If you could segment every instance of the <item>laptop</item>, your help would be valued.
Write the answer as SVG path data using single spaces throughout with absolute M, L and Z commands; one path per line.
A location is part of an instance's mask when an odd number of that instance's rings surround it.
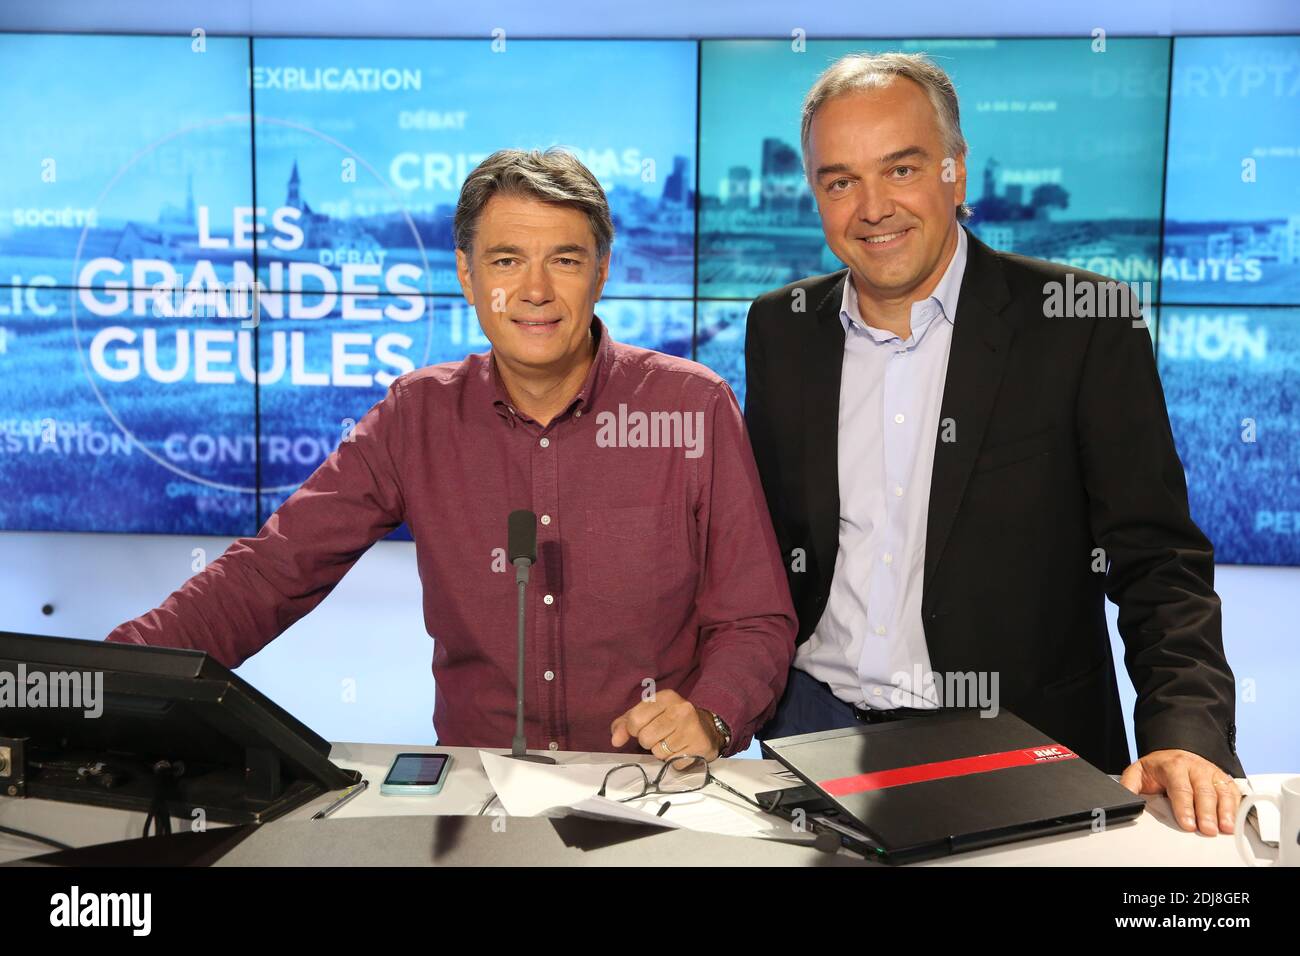
M 763 755 L 778 760 L 832 808 L 827 812 L 810 803 L 808 816 L 840 834 L 844 845 L 884 862 L 904 863 L 1067 831 L 1110 827 L 1138 816 L 1145 801 L 1065 747 L 1006 710 L 988 718 L 973 710 L 951 710 L 939 714 L 762 741 Z

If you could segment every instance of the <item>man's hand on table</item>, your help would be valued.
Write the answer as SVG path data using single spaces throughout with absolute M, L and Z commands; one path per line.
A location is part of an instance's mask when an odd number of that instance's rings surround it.
M 1206 835 L 1231 834 L 1234 830 L 1236 814 L 1242 796 L 1231 775 L 1219 769 L 1215 764 L 1192 752 L 1175 749 L 1165 749 L 1150 752 L 1128 767 L 1121 776 L 1120 783 L 1136 794 L 1167 794 L 1176 820 L 1183 829 L 1189 831 L 1199 830 Z
M 611 722 L 611 746 L 618 748 L 634 738 L 645 749 L 664 762 L 682 754 L 700 755 L 711 761 L 718 757 L 723 742 L 709 715 L 673 691 L 659 689 L 651 700 L 639 703 Z

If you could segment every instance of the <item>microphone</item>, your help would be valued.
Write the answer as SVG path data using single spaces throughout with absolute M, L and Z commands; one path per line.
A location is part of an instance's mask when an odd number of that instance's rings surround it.
M 515 567 L 518 596 L 516 708 L 516 732 L 513 739 L 511 758 L 554 765 L 555 760 L 548 756 L 527 754 L 524 731 L 525 633 L 526 589 L 529 579 L 531 566 L 536 562 L 536 514 L 527 510 L 515 510 L 508 515 L 508 558 Z
M 533 512 L 525 510 L 517 510 L 510 513 L 508 520 L 508 559 L 517 569 L 517 582 L 526 584 L 529 577 L 529 569 L 536 560 L 536 516 Z

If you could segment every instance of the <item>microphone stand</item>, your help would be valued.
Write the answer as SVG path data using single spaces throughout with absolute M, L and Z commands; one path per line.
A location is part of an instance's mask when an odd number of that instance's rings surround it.
M 522 556 L 515 559 L 516 577 L 518 596 L 516 707 L 516 731 L 512 744 L 512 751 L 509 756 L 514 759 L 545 764 L 555 764 L 556 760 L 549 756 L 527 753 L 524 732 L 525 629 L 526 589 L 529 579 L 532 560 L 528 557 Z

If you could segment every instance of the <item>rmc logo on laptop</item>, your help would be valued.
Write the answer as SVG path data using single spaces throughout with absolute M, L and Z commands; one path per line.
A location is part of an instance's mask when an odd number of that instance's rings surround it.
M 1043 748 L 1036 748 L 1029 751 L 1029 754 L 1033 757 L 1035 761 L 1046 761 L 1062 759 L 1074 756 L 1070 751 L 1058 746 Z

